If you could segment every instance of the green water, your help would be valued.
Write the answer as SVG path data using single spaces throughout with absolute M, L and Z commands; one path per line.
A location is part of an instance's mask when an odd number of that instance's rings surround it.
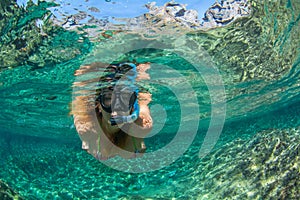
M 253 16 L 238 21 L 230 26 L 206 32 L 194 32 L 175 36 L 162 34 L 150 40 L 141 34 L 130 32 L 117 33 L 107 32 L 112 38 L 88 36 L 84 27 L 77 32 L 57 27 L 49 21 L 50 13 L 45 11 L 45 7 L 55 5 L 42 3 L 38 5 L 33 4 L 25 10 L 7 7 L 9 1 L 4 1 L 0 10 L 9 13 L 5 16 L 1 14 L 1 57 L 0 90 L 1 113 L 0 118 L 0 147 L 1 160 L 0 179 L 8 184 L 26 199 L 210 199 L 300 199 L 300 182 L 299 153 L 300 136 L 299 132 L 300 122 L 300 85 L 299 23 L 300 15 L 299 0 L 285 2 L 281 1 L 256 1 Z M 155 152 L 166 146 L 179 134 L 191 136 L 194 132 L 194 126 L 189 124 L 197 123 L 195 137 L 184 153 L 176 161 L 157 170 L 143 173 L 129 173 L 116 170 L 98 161 L 81 149 L 81 142 L 77 134 L 70 111 L 75 88 L 73 82 L 81 79 L 73 74 L 82 65 L 97 62 L 111 62 L 120 60 L 135 60 L 139 62 L 151 62 L 151 69 L 147 71 L 151 79 L 138 82 L 139 86 L 148 90 L 152 95 L 150 106 L 154 123 L 154 130 L 157 134 L 145 139 L 148 152 Z M 219 70 L 217 76 L 221 78 L 226 96 L 226 119 L 220 136 L 212 151 L 205 157 L 200 159 L 198 155 L 215 111 L 220 118 L 213 128 L 222 127 L 222 99 L 219 82 L 215 82 L 217 75 L 210 72 L 212 66 Z M 43 34 L 33 23 L 37 18 L 44 20 Z M 100 73 L 87 73 L 84 79 L 98 78 Z M 96 84 L 92 83 L 84 89 L 94 92 Z M 191 99 L 191 89 L 196 100 L 196 106 Z M 183 83 L 188 84 L 190 88 L 182 88 Z M 189 114 L 185 115 L 183 110 L 189 110 Z M 34 16 L 32 10 L 38 11 Z M 25 39 L 20 39 L 25 34 Z

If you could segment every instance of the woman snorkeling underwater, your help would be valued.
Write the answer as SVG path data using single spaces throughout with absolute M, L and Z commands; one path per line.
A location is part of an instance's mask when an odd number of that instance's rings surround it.
M 152 120 L 148 105 L 151 100 L 151 94 L 147 92 L 140 92 L 136 84 L 136 79 L 150 78 L 146 75 L 145 71 L 151 67 L 149 63 L 135 65 L 132 63 L 125 63 L 106 65 L 99 63 L 95 63 L 91 65 L 82 67 L 76 71 L 75 75 L 82 75 L 107 65 L 105 71 L 105 75 L 100 78 L 99 85 L 100 87 L 97 89 L 93 105 L 91 102 L 91 97 L 85 96 L 78 96 L 73 102 L 73 112 L 75 126 L 82 141 L 82 148 L 99 160 L 104 160 L 118 155 L 127 159 L 142 156 L 146 149 L 144 138 L 152 129 Z M 95 111 L 97 120 L 92 119 Z

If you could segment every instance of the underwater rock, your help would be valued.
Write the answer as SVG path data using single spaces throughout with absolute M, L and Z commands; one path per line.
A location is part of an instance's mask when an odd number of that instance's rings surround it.
M 19 194 L 14 191 L 12 191 L 14 190 L 7 185 L 7 184 L 0 180 L 0 199 L 3 200 L 23 200 L 24 198 L 20 196 L 19 195 Z
M 299 39 L 299 17 L 299 10 L 297 2 L 292 0 L 288 4 L 284 1 L 278 1 L 272 0 L 268 1 L 250 0 L 223 0 L 219 3 L 216 3 L 209 8 L 205 14 L 204 21 L 200 25 L 196 11 L 186 9 L 185 5 L 175 3 L 174 1 L 167 3 L 163 6 L 157 6 L 153 2 L 146 5 L 150 11 L 142 16 L 130 19 L 122 19 L 127 23 L 126 25 L 112 28 L 129 30 L 150 36 L 151 37 L 164 34 L 177 34 L 190 33 L 190 37 L 197 41 L 200 46 L 209 53 L 216 65 L 226 75 L 226 83 L 251 81 L 252 79 L 277 80 L 285 74 L 291 69 L 297 58 Z
M 299 164 L 300 152 L 300 127 L 283 130 L 268 130 L 257 133 L 251 140 L 247 141 L 237 140 L 229 143 L 220 149 L 210 154 L 199 163 L 198 170 L 194 171 L 195 183 L 193 184 L 197 185 L 197 191 L 202 191 L 198 199 L 274 199 L 300 199 L 300 168 Z
M 1 2 L 0 11 L 0 41 L 0 71 L 7 69 L 11 69 L 23 65 L 29 65 L 33 67 L 33 69 L 48 66 L 52 66 L 72 59 L 77 57 L 87 50 L 90 45 L 86 45 L 89 41 L 83 36 L 81 36 L 74 32 L 68 32 L 61 27 L 55 26 L 51 18 L 52 14 L 47 8 L 58 6 L 57 4 L 52 2 L 38 1 L 36 5 L 32 1 L 28 1 L 26 7 L 20 6 L 14 1 L 6 1 Z M 69 41 L 71 37 L 73 41 Z
M 26 18 L 26 12 L 24 8 L 17 5 L 15 1 L 5 1 L 1 2 L 0 11 L 0 41 L 1 39 L 0 48 L 0 71 L 4 69 L 13 68 L 25 62 L 33 51 L 35 51 L 38 45 L 41 41 L 42 37 L 39 33 L 39 28 L 35 24 L 35 20 L 29 18 L 31 17 Z M 44 11 L 44 15 L 48 14 Z
M 299 8 L 297 8 L 298 3 L 295 1 L 290 1 L 289 7 L 285 1 L 259 1 L 254 0 L 250 1 L 251 5 L 252 14 L 238 19 L 226 26 L 219 27 L 205 31 L 193 32 L 193 36 L 202 47 L 208 52 L 219 69 L 226 74 L 226 78 L 230 78 L 229 82 L 242 82 L 249 81 L 253 79 L 274 80 L 278 80 L 290 70 L 297 59 L 300 40 L 299 37 L 299 17 Z M 212 24 L 219 25 L 214 22 Z

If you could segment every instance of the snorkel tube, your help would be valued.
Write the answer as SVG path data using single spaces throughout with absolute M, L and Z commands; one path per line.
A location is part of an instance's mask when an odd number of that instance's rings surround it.
M 133 111 L 131 115 L 125 116 L 115 116 L 110 118 L 110 122 L 112 126 L 114 126 L 118 124 L 129 123 L 133 123 L 136 119 L 137 121 L 137 119 L 139 115 L 139 106 L 137 100 L 136 100 L 133 106 Z

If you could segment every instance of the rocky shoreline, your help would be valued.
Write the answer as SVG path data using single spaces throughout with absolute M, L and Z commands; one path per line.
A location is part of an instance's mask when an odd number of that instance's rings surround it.
M 250 16 L 252 12 L 250 0 L 222 0 L 221 2 L 217 2 L 208 8 L 203 19 L 199 19 L 198 12 L 192 9 L 187 9 L 185 4 L 176 3 L 175 1 L 171 1 L 166 3 L 162 6 L 157 6 L 156 2 L 152 2 L 145 5 L 149 12 L 141 16 L 133 18 L 125 19 L 114 19 L 117 21 L 126 22 L 126 26 L 118 26 L 108 23 L 105 28 L 111 29 L 123 29 L 132 30 L 149 28 L 149 29 L 154 27 L 158 28 L 168 27 L 177 28 L 181 28 L 187 30 L 205 30 L 228 25 L 233 22 L 240 18 Z
M 214 4 L 206 11 L 205 15 L 201 24 L 201 28 L 213 28 L 227 25 L 236 20 L 242 17 L 246 17 L 250 16 L 252 12 L 251 7 L 251 5 L 248 0 L 221 0 L 219 4 L 219 1 Z

